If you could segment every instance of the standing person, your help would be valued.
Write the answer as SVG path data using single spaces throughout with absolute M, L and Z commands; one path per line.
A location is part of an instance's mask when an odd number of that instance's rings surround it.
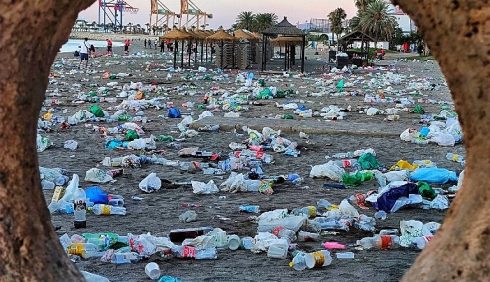
M 155 49 L 155 51 L 158 47 L 158 39 L 155 39 L 154 43 Z
M 146 50 L 147 46 L 147 40 L 145 37 L 144 43 L 144 47 Z
M 125 55 L 128 55 L 129 53 L 130 40 L 128 39 L 127 38 L 124 42 L 124 51 Z
M 152 49 L 152 42 L 150 38 L 148 41 L 148 45 L 149 49 Z
M 165 49 L 165 43 L 162 39 L 160 42 L 160 52 L 163 53 Z
M 419 44 L 417 48 L 417 53 L 418 51 L 419 56 L 422 56 L 424 52 L 424 48 L 422 44 Z
M 78 69 L 80 69 L 82 62 L 85 61 L 85 69 L 89 68 L 88 67 L 89 48 L 89 45 L 88 38 L 85 38 L 81 46 L 80 55 L 80 60 L 79 64 Z
M 110 39 L 106 39 L 107 45 L 107 55 L 112 56 L 112 41 Z
M 93 58 L 97 57 L 96 56 L 96 51 L 95 46 L 91 44 L 89 48 L 90 53 L 90 57 Z

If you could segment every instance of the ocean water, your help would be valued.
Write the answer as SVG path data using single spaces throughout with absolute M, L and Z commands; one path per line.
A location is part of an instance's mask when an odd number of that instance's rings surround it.
M 81 44 L 83 44 L 83 40 L 75 39 L 70 39 L 60 48 L 60 53 L 70 53 L 76 51 Z M 88 40 L 88 46 L 93 45 L 97 48 L 102 48 L 105 50 L 107 45 L 106 41 L 102 41 Z M 114 42 L 113 40 L 113 47 L 121 47 L 125 45 L 121 42 Z

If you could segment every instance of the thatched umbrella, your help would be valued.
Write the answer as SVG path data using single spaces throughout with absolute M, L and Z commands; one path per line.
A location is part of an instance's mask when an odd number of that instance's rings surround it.
M 241 29 L 234 31 L 234 37 L 240 40 L 254 41 L 255 42 L 260 40 L 250 32 L 242 29 Z
M 290 37 L 298 37 L 302 39 L 301 46 L 302 46 L 301 51 L 301 72 L 304 72 L 305 51 L 306 43 L 306 36 L 304 32 L 288 22 L 286 17 L 284 17 L 283 21 L 271 27 L 270 27 L 263 31 L 263 44 L 262 71 L 266 70 L 267 58 L 266 52 L 267 46 L 267 37 L 272 36 L 276 36 L 280 35 Z
M 301 44 L 304 40 L 300 37 L 281 36 L 270 41 L 273 46 L 285 47 L 284 65 L 284 69 L 285 71 L 290 68 L 291 64 L 291 63 L 295 64 L 295 46 Z
M 234 43 L 237 39 L 233 36 L 229 34 L 226 32 L 221 28 L 214 34 L 208 37 L 207 38 L 206 40 L 210 41 L 221 42 L 221 68 L 223 68 L 223 64 L 224 46 L 224 42 L 232 42 L 233 44 L 233 50 L 234 48 Z M 234 51 L 233 53 L 233 68 L 234 66 Z
M 182 42 L 181 47 L 182 51 L 181 60 L 181 67 L 183 67 L 183 57 L 184 41 L 190 39 L 191 37 L 190 35 L 181 31 L 176 28 L 175 28 L 170 31 L 164 34 L 160 39 L 173 40 L 175 45 L 174 48 L 174 68 L 176 68 L 176 64 L 177 52 L 178 42 L 180 41 Z

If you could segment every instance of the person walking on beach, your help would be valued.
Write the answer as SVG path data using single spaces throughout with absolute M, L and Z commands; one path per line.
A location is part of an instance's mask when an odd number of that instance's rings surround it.
M 85 61 L 85 69 L 89 68 L 88 67 L 88 63 L 90 44 L 88 41 L 88 37 L 87 39 L 86 37 L 82 43 L 80 53 L 80 60 L 79 64 L 78 69 L 80 69 L 83 61 Z
M 147 40 L 145 37 L 144 43 L 144 47 L 146 50 L 147 46 Z
M 165 43 L 162 39 L 160 42 L 160 51 L 162 54 L 165 50 Z
M 127 38 L 124 42 L 124 54 L 126 55 L 130 54 L 129 53 L 130 40 L 128 39 Z
M 112 56 L 112 41 L 110 39 L 106 39 L 107 45 L 107 55 Z
M 149 38 L 148 43 L 149 50 L 150 49 L 152 49 L 152 42 Z

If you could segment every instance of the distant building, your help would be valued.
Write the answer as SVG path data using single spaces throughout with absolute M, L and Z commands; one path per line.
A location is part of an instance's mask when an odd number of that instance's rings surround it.
M 389 6 L 389 11 L 390 15 L 394 16 L 399 26 L 402 30 L 404 34 L 409 34 L 409 33 L 417 31 L 417 26 L 416 28 L 415 24 L 407 14 L 401 10 L 399 6 L 396 6 L 392 4 L 389 0 L 385 0 Z
M 315 19 L 313 18 L 309 20 L 311 21 L 307 21 L 303 23 L 298 23 L 297 26 L 300 29 L 307 32 L 331 33 L 330 27 L 330 23 L 328 19 Z

